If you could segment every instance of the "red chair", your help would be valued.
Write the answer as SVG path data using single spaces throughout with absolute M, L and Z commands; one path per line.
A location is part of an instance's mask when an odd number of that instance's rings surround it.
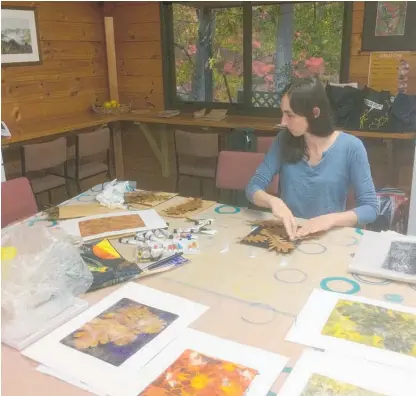
M 244 191 L 247 185 L 258 167 L 264 159 L 265 155 L 263 153 L 247 152 L 225 151 L 221 151 L 219 154 L 216 177 L 216 187 L 219 189 L 225 189 L 237 191 Z M 276 174 L 266 192 L 268 192 L 273 195 L 277 195 L 278 187 L 278 177 Z
M 1 183 L 1 227 L 3 228 L 9 224 L 26 218 L 36 214 L 38 210 L 36 202 L 29 180 L 24 177 L 17 178 L 7 181 Z
M 261 136 L 257 137 L 257 152 L 260 153 L 267 153 L 270 147 L 275 139 L 275 136 L 269 137 L 259 137 Z

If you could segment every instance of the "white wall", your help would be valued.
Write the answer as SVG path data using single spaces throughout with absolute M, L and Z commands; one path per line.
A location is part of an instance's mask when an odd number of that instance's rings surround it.
M 410 210 L 409 214 L 408 231 L 408 235 L 415 235 L 416 237 L 416 148 L 415 146 L 414 163 L 412 181 L 412 187 L 410 199 Z

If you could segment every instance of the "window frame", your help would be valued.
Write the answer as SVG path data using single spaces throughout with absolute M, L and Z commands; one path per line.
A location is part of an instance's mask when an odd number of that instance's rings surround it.
M 160 2 L 161 47 L 162 53 L 163 86 L 164 90 L 164 101 L 165 109 L 175 109 L 185 112 L 193 112 L 203 108 L 216 109 L 228 109 L 228 114 L 237 115 L 264 116 L 271 116 L 276 117 L 276 112 L 281 115 L 279 108 L 263 107 L 255 107 L 251 105 L 252 95 L 252 7 L 263 3 L 257 2 L 249 2 L 234 2 L 226 4 L 203 2 L 207 4 L 212 4 L 212 8 L 220 8 L 243 7 L 243 101 L 236 103 L 197 101 L 184 101 L 178 99 L 176 91 L 176 68 L 174 58 L 173 17 L 172 2 Z M 344 1 L 344 7 L 342 41 L 341 48 L 340 77 L 340 83 L 348 83 L 349 73 L 350 49 L 352 30 L 353 6 L 353 1 Z M 267 2 L 266 4 L 278 4 L 283 2 Z M 184 2 L 185 6 L 193 3 Z

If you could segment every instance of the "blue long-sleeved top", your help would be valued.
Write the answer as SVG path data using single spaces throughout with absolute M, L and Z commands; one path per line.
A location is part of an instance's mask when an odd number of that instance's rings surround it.
M 296 163 L 282 163 L 280 151 L 283 134 L 290 133 L 285 131 L 278 134 L 271 147 L 246 188 L 246 196 L 252 203 L 254 193 L 259 190 L 266 190 L 275 175 L 279 174 L 279 189 L 280 197 L 292 212 L 295 217 L 308 219 L 326 214 L 346 211 L 346 200 L 349 189 L 353 189 L 355 193 L 356 208 L 353 209 L 358 218 L 358 224 L 362 225 L 374 222 L 379 212 L 379 205 L 372 178 L 366 150 L 361 140 L 352 135 L 340 132 L 337 138 L 330 148 L 324 152 L 321 160 L 317 165 L 311 166 L 303 159 Z

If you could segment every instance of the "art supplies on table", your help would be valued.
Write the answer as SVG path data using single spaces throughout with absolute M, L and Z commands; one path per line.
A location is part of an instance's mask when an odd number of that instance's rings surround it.
M 416 284 L 416 236 L 405 236 L 392 231 L 382 232 L 377 232 L 365 231 L 360 241 L 359 246 L 348 269 L 349 272 L 398 281 Z
M 298 316 L 295 323 L 287 335 L 286 340 L 326 350 L 330 352 L 335 352 L 373 361 L 407 370 L 413 370 L 416 374 L 416 308 L 366 298 L 319 290 L 314 290 Z
M 136 263 L 125 260 L 119 252 L 114 247 L 108 239 L 104 239 L 97 242 L 92 242 L 86 243 L 80 247 L 81 256 L 93 275 L 93 282 L 88 291 L 89 292 L 116 284 L 128 281 L 138 276 L 142 271 Z
M 353 358 L 343 355 L 317 351 L 307 350 L 300 357 L 291 373 L 284 383 L 279 396 L 318 396 L 322 395 L 345 396 L 414 396 L 416 387 L 416 376 L 407 371 L 388 366 L 382 365 L 363 359 Z
M 125 382 L 123 388 L 112 396 L 138 396 L 186 394 L 195 396 L 202 395 L 225 395 L 266 396 L 269 390 L 284 367 L 288 359 L 277 354 L 217 337 L 188 328 L 183 332 L 141 370 L 129 380 Z
M 132 234 L 141 231 L 153 229 L 166 228 L 167 224 L 154 209 L 149 209 L 140 211 L 129 211 L 99 215 L 90 216 L 79 219 L 68 220 L 60 222 L 60 228 L 64 230 L 67 234 L 80 237 L 85 241 L 124 234 Z
M 162 118 L 171 118 L 180 114 L 180 110 L 165 110 L 157 113 L 156 116 Z
M 163 210 L 159 213 L 163 216 L 175 218 L 186 218 L 197 214 L 203 211 L 216 204 L 216 202 L 212 201 L 203 200 L 200 198 L 192 198 L 176 197 L 171 206 Z
M 22 351 L 23 355 L 41 363 L 51 369 L 83 383 L 103 394 L 117 395 L 126 385 L 136 378 L 138 371 L 208 309 L 207 307 L 183 298 L 133 283 L 128 283 L 79 315 Z

